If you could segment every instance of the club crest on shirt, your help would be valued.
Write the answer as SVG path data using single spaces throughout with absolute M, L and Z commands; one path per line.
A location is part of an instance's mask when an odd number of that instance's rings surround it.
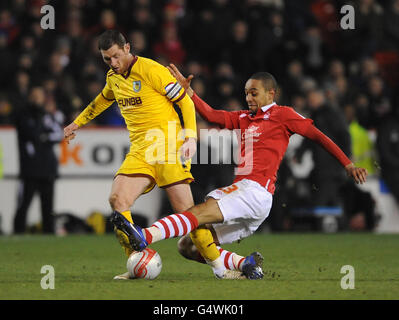
M 270 116 L 270 113 L 266 113 L 263 117 L 264 120 L 269 120 Z
M 137 81 L 133 81 L 133 91 L 137 93 L 138 92 L 141 90 L 141 81 L 139 80 Z
M 254 125 L 250 125 L 242 134 L 241 138 L 241 143 L 243 143 L 248 139 L 252 139 L 254 143 L 255 142 L 259 141 L 259 137 L 261 136 L 262 132 L 258 132 L 258 131 L 260 128 L 258 126 Z

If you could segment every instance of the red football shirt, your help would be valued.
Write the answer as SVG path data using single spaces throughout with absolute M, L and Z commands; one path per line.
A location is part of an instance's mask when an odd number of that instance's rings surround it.
M 252 116 L 248 110 L 230 112 L 222 110 L 216 110 L 212 108 L 201 99 L 194 93 L 192 99 L 199 114 L 207 121 L 218 124 L 220 127 L 230 129 L 240 129 L 240 134 L 239 141 L 241 145 L 240 159 L 234 183 L 243 179 L 251 179 L 266 187 L 269 192 L 273 194 L 275 189 L 275 184 L 278 169 L 283 158 L 288 145 L 290 136 L 295 133 L 311 139 L 317 142 L 335 157 L 344 166 L 350 164 L 351 162 L 336 144 L 313 125 L 313 120 L 305 118 L 296 112 L 293 108 L 285 106 L 280 106 L 275 103 L 263 107 L 259 109 L 256 115 Z

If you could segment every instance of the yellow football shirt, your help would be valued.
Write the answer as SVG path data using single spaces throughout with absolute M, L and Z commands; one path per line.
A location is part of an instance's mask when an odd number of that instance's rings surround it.
M 162 156 L 158 150 L 165 150 L 166 154 L 176 153 L 186 137 L 196 137 L 195 109 L 191 100 L 180 85 L 165 67 L 153 60 L 136 55 L 126 74 L 117 74 L 110 69 L 107 74 L 106 84 L 100 95 L 73 121 L 80 126 L 84 125 L 107 108 L 115 101 L 117 102 L 130 134 L 131 147 L 130 152 L 142 156 L 157 149 L 158 156 Z M 177 103 L 181 109 L 184 121 L 185 130 L 183 131 L 178 115 L 173 107 L 173 103 Z M 164 142 L 165 148 L 158 148 Z

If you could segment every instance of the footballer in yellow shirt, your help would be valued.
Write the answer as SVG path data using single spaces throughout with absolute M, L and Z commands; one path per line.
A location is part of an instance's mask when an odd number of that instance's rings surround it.
M 112 70 L 108 70 L 105 87 L 99 95 L 74 121 L 79 127 L 84 125 L 116 101 L 129 131 L 131 144 L 130 151 L 117 174 L 140 174 L 149 176 L 153 182 L 146 191 L 150 190 L 156 183 L 161 188 L 180 181 L 193 181 L 190 171 L 190 160 L 181 162 L 179 151 L 185 138 L 196 138 L 196 125 L 194 108 L 191 100 L 165 67 L 150 59 L 142 57 L 135 56 L 131 62 L 125 74 L 119 74 Z M 183 116 L 185 128 L 183 130 L 177 113 L 172 104 L 178 104 Z
M 92 120 L 116 101 L 129 131 L 131 144 L 130 150 L 121 166 L 115 175 L 109 200 L 115 215 L 119 215 L 132 222 L 130 210 L 137 198 L 142 194 L 151 190 L 156 184 L 165 189 L 173 209 L 178 212 L 186 210 L 194 204 L 189 184 L 193 179 L 190 170 L 190 160 L 196 150 L 196 124 L 194 104 L 183 88 L 170 73 L 167 68 L 150 59 L 134 55 L 130 51 L 130 45 L 118 30 L 107 30 L 99 38 L 99 48 L 104 61 L 110 68 L 107 74 L 105 87 L 71 124 L 64 128 L 64 136 L 67 142 L 74 138 L 78 129 Z M 117 232 L 118 237 L 128 256 L 132 250 L 127 238 Z M 184 129 L 180 122 L 178 114 L 174 108 L 174 103 L 180 108 L 184 124 Z

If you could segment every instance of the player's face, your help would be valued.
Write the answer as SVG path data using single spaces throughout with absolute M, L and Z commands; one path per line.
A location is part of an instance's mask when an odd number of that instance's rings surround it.
M 246 83 L 245 87 L 245 91 L 246 99 L 251 114 L 256 114 L 259 108 L 260 108 L 273 102 L 274 94 L 274 89 L 267 90 L 263 85 L 263 81 L 254 79 L 249 79 Z
M 129 66 L 130 60 L 130 46 L 127 42 L 122 49 L 116 43 L 107 50 L 100 50 L 104 61 L 115 73 L 122 74 L 126 72 Z

